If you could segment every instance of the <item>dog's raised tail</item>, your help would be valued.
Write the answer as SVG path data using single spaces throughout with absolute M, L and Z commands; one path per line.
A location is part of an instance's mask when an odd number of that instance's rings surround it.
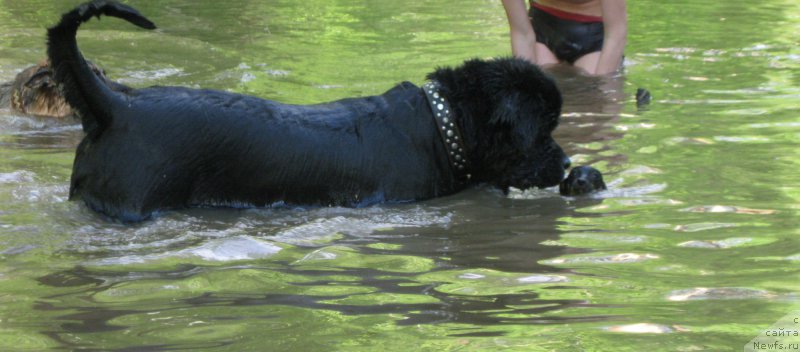
M 81 119 L 84 131 L 91 135 L 102 132 L 111 122 L 112 118 L 111 110 L 112 106 L 120 102 L 115 95 L 93 72 L 84 59 L 77 45 L 76 36 L 79 26 L 93 17 L 104 15 L 122 18 L 140 27 L 148 29 L 156 29 L 155 25 L 136 10 L 128 6 L 109 0 L 95 0 L 81 5 L 63 15 L 60 22 L 48 30 L 48 55 L 54 74 L 54 78 L 66 100 Z

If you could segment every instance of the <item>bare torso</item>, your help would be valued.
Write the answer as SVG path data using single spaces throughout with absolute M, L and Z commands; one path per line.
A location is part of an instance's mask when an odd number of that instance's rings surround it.
M 536 2 L 542 5 L 573 13 L 594 16 L 602 16 L 601 4 L 601 0 L 536 0 Z

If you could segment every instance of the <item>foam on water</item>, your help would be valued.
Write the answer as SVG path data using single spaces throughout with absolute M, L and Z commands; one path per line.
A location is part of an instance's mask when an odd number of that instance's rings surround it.
M 230 221 L 222 217 L 238 211 L 221 209 L 207 212 L 201 217 L 178 212 L 134 226 L 101 224 L 90 224 L 79 227 L 67 251 L 89 253 L 106 258 L 92 262 L 98 264 L 144 263 L 174 257 L 191 258 L 210 261 L 228 261 L 264 258 L 274 254 L 286 246 L 300 246 L 323 247 L 344 236 L 357 238 L 380 237 L 382 230 L 404 227 L 425 226 L 445 226 L 451 223 L 451 214 L 427 210 L 420 207 L 399 210 L 375 207 L 366 209 L 328 208 L 306 211 L 261 209 L 237 212 L 246 216 Z
M 127 72 L 126 77 L 119 78 L 119 82 L 125 84 L 142 84 L 148 82 L 152 82 L 161 79 L 174 76 L 181 76 L 185 74 L 183 69 L 176 68 L 161 68 L 161 69 L 133 71 Z
M 0 173 L 0 184 L 12 184 L 29 183 L 34 181 L 35 173 L 29 171 L 23 170 L 12 171 L 14 172 L 4 173 Z
M 207 261 L 222 262 L 261 259 L 269 257 L 279 252 L 282 248 L 272 243 L 248 236 L 236 236 L 236 237 L 216 239 L 200 245 L 179 250 L 160 253 L 137 255 L 126 255 L 118 257 L 111 257 L 91 262 L 88 264 L 99 265 L 119 265 L 151 262 L 164 260 L 172 258 L 194 258 Z
M 417 208 L 399 212 L 390 210 L 386 210 L 379 207 L 374 207 L 359 216 L 338 215 L 336 216 L 319 218 L 278 231 L 272 238 L 275 241 L 294 245 L 311 246 L 328 242 L 340 236 L 345 235 L 352 237 L 365 237 L 374 236 L 383 230 L 405 227 L 442 226 L 451 223 L 451 214 L 442 214 Z M 337 212 L 343 212 L 362 213 L 362 210 L 346 210 L 339 208 Z

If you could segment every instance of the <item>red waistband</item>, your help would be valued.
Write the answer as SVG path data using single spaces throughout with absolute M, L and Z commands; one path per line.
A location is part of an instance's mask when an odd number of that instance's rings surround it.
M 530 6 L 554 16 L 562 19 L 586 23 L 601 22 L 603 21 L 602 17 L 598 16 L 593 16 L 580 14 L 569 12 L 554 8 L 542 5 L 531 0 L 530 2 Z

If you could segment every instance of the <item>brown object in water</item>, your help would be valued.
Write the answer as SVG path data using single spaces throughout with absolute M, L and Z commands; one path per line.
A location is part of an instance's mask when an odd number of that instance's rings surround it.
M 22 114 L 58 118 L 62 118 L 73 115 L 72 109 L 66 101 L 53 80 L 53 73 L 48 61 L 44 60 L 38 64 L 27 68 L 18 74 L 13 81 L 0 84 L 0 108 L 8 108 Z M 92 63 L 87 61 L 92 70 L 103 82 L 114 90 L 121 90 L 125 87 L 112 81 L 105 76 L 104 71 Z

